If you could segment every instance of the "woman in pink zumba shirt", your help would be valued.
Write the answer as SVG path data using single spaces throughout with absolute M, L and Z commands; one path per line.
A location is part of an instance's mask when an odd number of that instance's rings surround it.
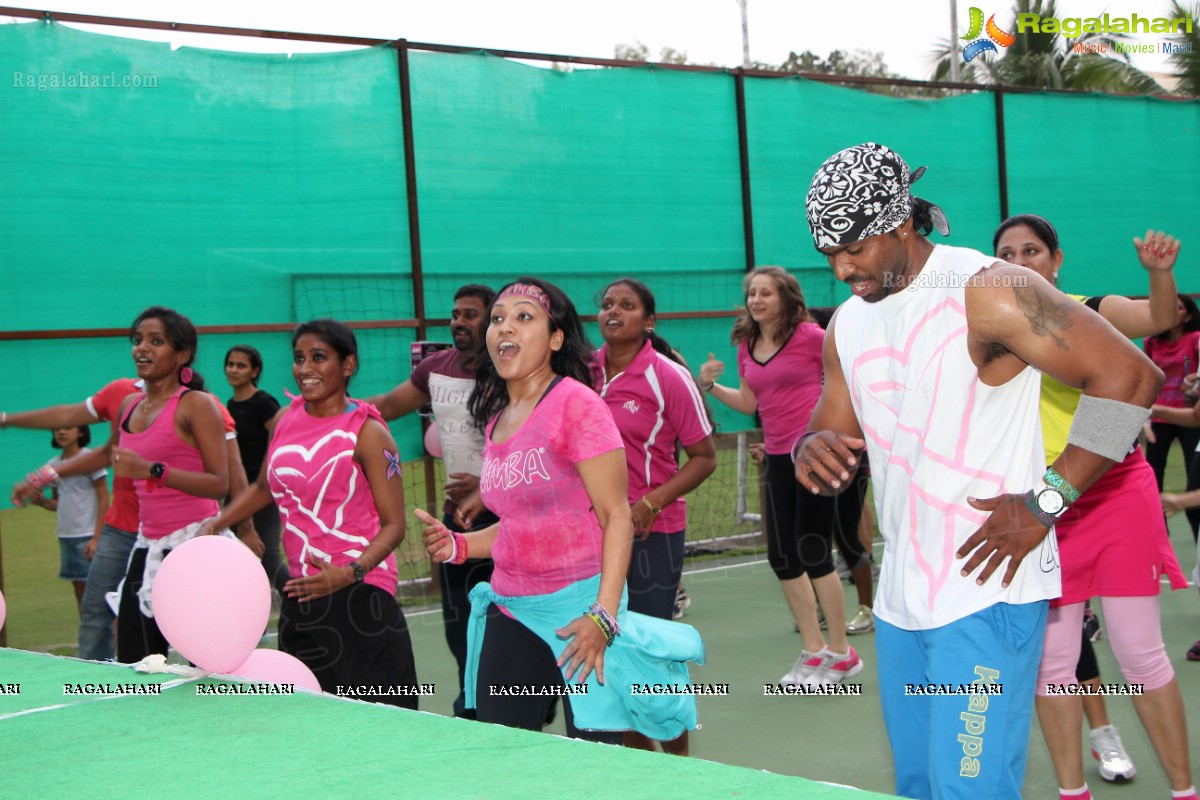
M 495 563 L 492 580 L 473 589 L 465 688 L 467 707 L 476 706 L 478 720 L 539 731 L 555 694 L 563 694 L 568 736 L 616 744 L 631 727 L 659 741 L 675 740 L 695 724 L 695 697 L 664 697 L 642 706 L 629 683 L 687 682 L 683 661 L 701 657 L 699 636 L 688 626 L 629 613 L 624 590 L 633 534 L 621 437 L 605 403 L 590 386 L 589 348 L 574 306 L 559 288 L 534 278 L 522 278 L 500 291 L 490 310 L 486 341 L 490 358 L 480 365 L 469 408 L 486 435 L 480 487 L 484 504 L 500 518 L 497 524 L 474 533 L 452 533 L 422 510 L 427 548 L 436 562 L 491 556 Z M 655 642 L 658 652 L 647 652 L 646 642 Z

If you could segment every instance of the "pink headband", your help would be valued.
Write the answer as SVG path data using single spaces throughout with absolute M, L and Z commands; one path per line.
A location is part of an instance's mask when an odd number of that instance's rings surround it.
M 535 301 L 544 308 L 547 314 L 552 316 L 550 306 L 550 301 L 548 296 L 545 291 L 535 285 L 523 283 L 513 283 L 503 290 L 498 299 L 512 295 L 516 295 L 526 297 Z

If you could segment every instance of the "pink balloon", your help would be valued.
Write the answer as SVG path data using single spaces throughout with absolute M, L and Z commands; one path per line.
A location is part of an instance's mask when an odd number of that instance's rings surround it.
M 0 628 L 3 628 L 6 615 L 6 604 L 2 593 L 0 593 Z
M 429 454 L 436 458 L 444 457 L 436 422 L 427 428 L 424 438 L 425 448 Z
M 171 646 L 187 659 L 206 671 L 228 673 L 244 662 L 257 645 L 266 627 L 270 611 L 270 587 L 264 568 L 251 551 L 237 540 L 209 535 L 191 539 L 170 552 L 163 561 L 157 573 L 152 590 L 152 606 L 157 624 Z
M 304 663 L 290 654 L 278 650 L 264 649 L 255 649 L 243 664 L 228 673 L 248 680 L 272 683 L 288 684 L 318 692 L 323 691 L 316 677 Z

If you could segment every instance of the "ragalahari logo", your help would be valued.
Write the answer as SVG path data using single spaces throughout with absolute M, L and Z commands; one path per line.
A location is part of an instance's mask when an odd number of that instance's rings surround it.
M 969 10 L 969 25 L 967 33 L 960 39 L 970 42 L 962 48 L 962 55 L 965 62 L 969 62 L 978 56 L 986 52 L 999 53 L 996 45 L 1007 47 L 1014 43 L 1016 36 L 1001 29 L 996 23 L 994 14 L 988 18 L 985 27 L 984 20 L 984 12 L 979 8 L 972 6 Z M 986 33 L 986 37 L 981 37 L 981 33 Z

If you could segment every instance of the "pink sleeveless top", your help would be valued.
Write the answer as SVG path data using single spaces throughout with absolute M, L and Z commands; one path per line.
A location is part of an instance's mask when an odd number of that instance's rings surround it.
M 121 447 L 133 450 L 148 462 L 161 462 L 173 469 L 197 472 L 205 471 L 200 450 L 179 440 L 175 428 L 175 417 L 180 399 L 187 389 L 180 386 L 145 432 L 133 433 L 127 430 L 128 421 L 137 403 L 131 404 L 121 420 L 119 442 Z M 165 486 L 157 486 L 153 480 L 133 480 L 139 503 L 139 517 L 141 533 L 148 539 L 159 539 L 191 524 L 216 515 L 219 510 L 217 500 L 199 497 Z
M 362 554 L 379 532 L 379 516 L 366 475 L 354 456 L 359 432 L 369 417 L 383 422 L 375 406 L 359 401 L 354 409 L 334 417 L 318 418 L 307 414 L 303 397 L 297 397 L 277 424 L 266 459 L 268 484 L 280 511 L 282 526 L 282 541 L 292 577 L 306 577 L 318 571 L 309 564 L 310 556 L 342 567 Z M 395 554 L 391 554 L 367 575 L 364 581 L 395 595 L 397 580 Z

